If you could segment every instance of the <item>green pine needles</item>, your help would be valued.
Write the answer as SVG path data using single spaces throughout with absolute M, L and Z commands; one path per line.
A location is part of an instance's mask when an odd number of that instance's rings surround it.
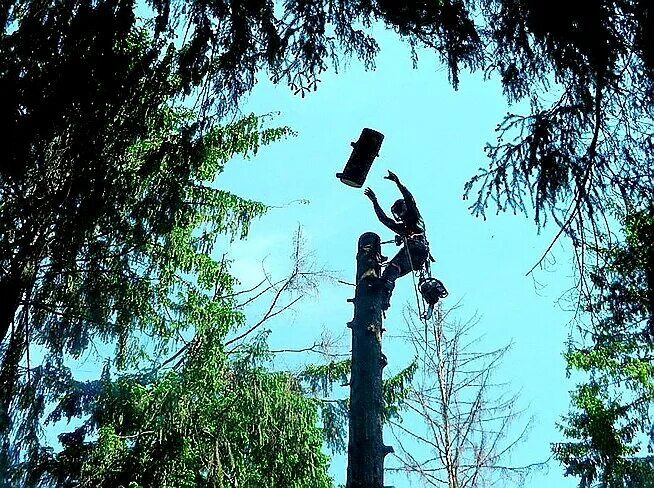
M 24 1 L 0 9 L 4 28 L 0 40 L 2 90 L 9 95 L 1 113 L 8 128 L 5 159 L 0 170 L 0 381 L 0 486 L 157 487 L 331 487 L 316 401 L 308 398 L 292 375 L 265 370 L 259 362 L 224 353 L 224 336 L 246 323 L 233 298 L 237 281 L 218 252 L 219 240 L 245 238 L 251 221 L 265 212 L 266 206 L 219 189 L 215 181 L 231 158 L 254 156 L 259 148 L 292 134 L 289 128 L 269 128 L 269 118 L 250 115 L 219 124 L 207 107 L 191 108 L 202 80 L 189 79 L 183 52 L 169 42 L 172 37 L 135 18 L 132 2 L 62 2 L 43 5 Z

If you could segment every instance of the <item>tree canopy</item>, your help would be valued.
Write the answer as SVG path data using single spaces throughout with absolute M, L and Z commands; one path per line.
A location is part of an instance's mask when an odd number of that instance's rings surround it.
M 525 0 L 446 0 L 427 2 L 290 0 L 283 3 L 258 0 L 131 1 L 127 0 L 13 0 L 0 5 L 0 122 L 3 128 L 3 161 L 0 172 L 0 426 L 3 436 L 1 467 L 14 467 L 29 458 L 39 459 L 38 434 L 46 407 L 70 387 L 68 361 L 80 358 L 102 342 L 116 346 L 116 366 L 129 375 L 151 352 L 142 347 L 139 338 L 154 337 L 156 355 L 165 355 L 181 332 L 191 330 L 215 343 L 243 320 L 229 297 L 235 281 L 224 262 L 212 255 L 218 235 L 242 236 L 265 207 L 219 190 L 213 182 L 231 156 L 254 154 L 258 147 L 288 135 L 289 129 L 268 129 L 255 117 L 228 119 L 262 74 L 302 95 L 317 88 L 325 69 L 338 69 L 353 55 L 372 68 L 379 48 L 370 27 L 379 22 L 407 41 L 415 60 L 423 49 L 434 50 L 447 67 L 454 88 L 461 84 L 460 70 L 479 70 L 500 80 L 509 102 L 525 101 L 526 113 L 510 113 L 498 124 L 498 140 L 487 147 L 489 162 L 465 187 L 473 214 L 485 216 L 491 204 L 499 211 L 532 212 L 539 227 L 553 220 L 576 250 L 580 294 L 589 313 L 625 263 L 615 249 L 635 254 L 630 223 L 624 240 L 615 220 L 635 216 L 652 205 L 652 105 L 654 94 L 654 14 L 647 0 L 603 0 L 591 3 Z M 652 318 L 652 259 L 640 261 L 642 282 L 620 298 L 631 314 L 642 308 Z M 160 380 L 146 387 L 128 375 L 114 383 L 108 374 L 94 387 L 96 395 L 126 383 L 143 402 L 135 411 L 146 412 Z M 136 456 L 141 436 L 114 441 L 137 433 L 108 422 L 100 427 L 100 440 L 120 452 L 127 445 Z M 313 415 L 283 376 L 256 377 L 257 369 L 248 370 L 248 381 L 269 381 L 288 393 L 305 420 Z M 638 356 L 645 361 L 651 338 L 639 336 Z M 32 367 L 29 353 L 46 357 L 40 370 Z M 611 311 L 608 323 L 619 329 L 624 318 Z M 602 455 L 624 458 L 626 451 L 602 451 Z M 589 364 L 582 361 L 573 353 L 572 365 Z M 570 451 L 560 458 L 571 467 Z M 236 371 L 228 361 L 221 371 Z M 632 316 L 635 330 L 643 325 Z
M 651 206 L 625 216 L 621 220 L 625 230 L 625 240 L 596 250 L 606 264 L 594 266 L 590 274 L 594 284 L 593 293 L 586 303 L 587 312 L 595 319 L 585 324 L 578 339 L 570 344 L 566 356 L 568 369 L 582 375 L 583 380 L 571 394 L 571 408 L 562 425 L 566 440 L 553 446 L 555 455 L 566 467 L 568 473 L 579 477 L 582 488 L 599 485 L 613 488 L 651 486 L 654 475 L 654 459 L 651 454 L 652 417 L 651 406 L 654 399 L 654 369 L 652 363 L 652 321 L 654 253 L 652 234 L 654 222 Z
M 214 112 L 193 107 L 189 95 L 201 84 L 184 79 L 182 52 L 149 21 L 137 18 L 134 2 L 15 2 L 2 5 L 3 32 L 0 40 L 3 126 L 6 130 L 6 154 L 0 173 L 0 291 L 3 297 L 0 313 L 1 350 L 0 467 L 3 484 L 39 485 L 49 479 L 64 485 L 131 482 L 148 486 L 179 486 L 198 476 L 214 487 L 226 476 L 245 486 L 268 486 L 290 476 L 303 486 L 329 486 L 315 403 L 304 398 L 291 378 L 227 359 L 221 347 L 226 334 L 244 323 L 244 316 L 235 307 L 229 261 L 217 259 L 213 253 L 218 237 L 244 237 L 251 220 L 265 211 L 265 206 L 222 191 L 212 182 L 230 158 L 255 154 L 259 147 L 290 134 L 288 128 L 265 128 L 266 121 L 250 115 L 218 125 Z M 115 354 L 100 380 L 82 383 L 74 377 L 71 363 L 115 346 Z M 42 443 L 43 424 L 63 418 L 85 420 L 82 426 L 60 437 L 64 450 L 56 455 Z M 271 421 L 264 436 L 249 431 L 259 410 L 269 410 Z M 193 345 L 176 356 L 175 372 L 160 367 L 191 333 Z M 138 478 L 127 479 L 113 469 L 127 463 L 144 467 Z M 251 404 L 230 405 L 237 388 L 249 388 Z M 285 431 L 291 438 L 270 434 L 280 428 L 276 421 L 298 426 Z M 190 428 L 215 430 L 198 443 Z M 289 443 L 281 453 L 269 443 Z M 210 452 L 213 469 L 205 470 Z M 223 413 L 215 403 L 232 407 Z M 152 457 L 153 450 L 166 455 Z

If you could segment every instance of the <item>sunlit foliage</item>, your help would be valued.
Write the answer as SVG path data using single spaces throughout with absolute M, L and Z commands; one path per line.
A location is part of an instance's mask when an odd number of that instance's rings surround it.
M 654 459 L 651 454 L 651 406 L 654 399 L 654 358 L 652 299 L 654 288 L 654 216 L 651 206 L 627 215 L 623 220 L 625 231 L 624 241 L 609 248 L 600 249 L 609 265 L 593 270 L 592 277 L 597 289 L 589 303 L 591 317 L 595 318 L 584 331 L 582 343 L 572 342 L 566 356 L 569 370 L 582 373 L 585 379 L 572 394 L 572 408 L 562 424 L 562 430 L 571 441 L 555 445 L 555 454 L 567 467 L 567 473 L 580 477 L 580 487 L 600 486 L 619 488 L 631 486 L 646 486 L 654 480 Z

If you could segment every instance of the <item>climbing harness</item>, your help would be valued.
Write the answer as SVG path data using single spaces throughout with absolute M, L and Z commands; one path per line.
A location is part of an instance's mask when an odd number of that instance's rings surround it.
M 382 241 L 382 244 L 393 243 L 400 245 L 404 244 L 412 274 L 416 299 L 418 313 L 420 318 L 425 324 L 425 328 L 427 328 L 427 321 L 431 319 L 435 305 L 437 304 L 439 300 L 448 296 L 448 292 L 443 283 L 439 280 L 431 276 L 431 270 L 430 263 L 435 261 L 430 251 L 427 259 L 421 268 L 417 270 L 414 268 L 409 247 L 409 237 L 396 235 L 394 240 Z M 419 277 L 416 282 L 416 273 Z M 428 331 L 425 330 L 425 336 Z M 419 298 L 422 297 L 422 302 Z
M 403 237 L 405 247 L 413 275 L 414 286 L 416 293 L 416 297 L 418 305 L 418 310 L 421 320 L 426 321 L 430 319 L 433 313 L 433 309 L 436 304 L 441 298 L 445 298 L 448 294 L 447 290 L 441 281 L 431 276 L 431 267 L 429 263 L 435 261 L 429 252 L 428 258 L 419 270 L 415 270 L 411 259 L 411 255 L 408 249 L 408 237 Z M 424 303 L 421 309 L 418 293 L 421 295 Z M 420 275 L 416 284 L 416 273 Z
M 426 362 L 426 358 L 428 346 L 428 325 L 433 313 L 435 306 L 440 299 L 448 296 L 448 292 L 441 281 L 431 276 L 431 268 L 430 263 L 435 261 L 430 251 L 427 258 L 419 270 L 415 270 L 413 265 L 407 237 L 396 235 L 394 240 L 386 241 L 382 242 L 382 244 L 394 242 L 397 245 L 404 244 L 412 274 L 417 306 L 418 315 L 424 326 L 424 340 L 425 340 L 423 361 Z M 416 274 L 419 274 L 419 278 L 416 283 Z M 426 235 L 422 235 L 426 241 Z M 422 296 L 422 304 L 419 297 Z M 423 375 L 426 373 L 423 368 Z

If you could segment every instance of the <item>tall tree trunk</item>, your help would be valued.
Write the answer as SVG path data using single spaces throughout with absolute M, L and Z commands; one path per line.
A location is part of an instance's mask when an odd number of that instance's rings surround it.
M 382 298 L 383 290 L 380 278 L 381 264 L 381 249 L 379 236 L 373 233 L 364 233 L 358 243 L 356 285 L 354 304 L 354 319 L 349 325 L 352 329 L 352 360 L 350 386 L 349 440 L 348 447 L 347 488 L 383 488 L 383 466 L 385 454 L 393 450 L 383 445 L 382 434 L 383 395 L 382 386 L 382 371 L 387 361 L 381 350 L 382 330 Z
M 5 340 L 17 313 L 24 295 L 33 285 L 36 278 L 36 271 L 37 261 L 35 257 L 39 255 L 36 251 L 38 244 L 38 232 L 30 231 L 21 237 L 17 237 L 7 249 L 15 248 L 17 252 L 11 257 L 3 256 L 9 263 L 8 271 L 4 274 L 0 273 L 0 345 L 4 344 Z
M 11 486 L 9 468 L 13 463 L 12 459 L 14 454 L 12 447 L 12 442 L 10 434 L 12 428 L 11 409 L 11 405 L 14 399 L 16 386 L 20 375 L 19 368 L 19 362 L 25 349 L 25 335 L 22 328 L 14 328 L 9 336 L 0 367 L 0 486 Z
M 25 288 L 21 270 L 15 270 L 0 278 L 0 344 L 4 343 L 5 339 L 13 321 L 16 313 L 20 305 L 20 300 Z

